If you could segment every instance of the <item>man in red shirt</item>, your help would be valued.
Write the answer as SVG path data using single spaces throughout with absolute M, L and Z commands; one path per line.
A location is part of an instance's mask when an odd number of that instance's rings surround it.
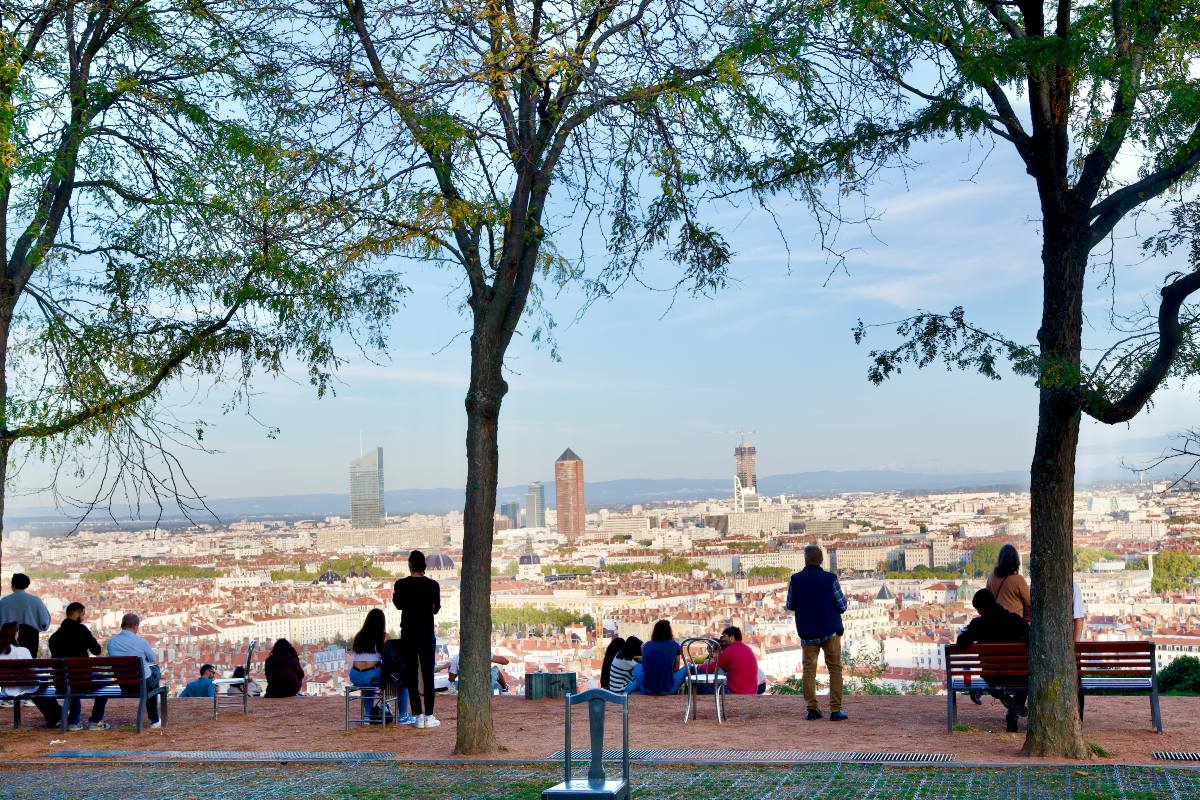
M 759 687 L 757 659 L 752 649 L 742 641 L 742 633 L 739 627 L 730 626 L 724 629 L 720 637 L 721 651 L 716 661 L 709 661 L 698 667 L 702 672 L 711 673 L 718 667 L 726 673 L 729 691 L 734 694 L 759 694 Z

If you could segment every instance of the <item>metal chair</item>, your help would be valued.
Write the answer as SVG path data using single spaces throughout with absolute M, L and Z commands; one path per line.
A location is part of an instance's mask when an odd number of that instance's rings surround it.
M 389 690 L 389 686 L 385 684 L 380 686 L 360 686 L 348 685 L 343 688 L 344 700 L 344 729 L 363 725 L 380 724 L 385 728 L 389 724 L 396 725 L 396 712 L 403 710 L 393 708 L 396 698 Z M 374 706 L 379 710 L 379 717 L 372 713 L 363 713 L 365 701 L 375 700 Z M 356 703 L 359 710 L 357 714 L 352 714 L 350 710 L 352 703 Z
M 718 640 L 705 637 L 693 637 L 683 640 L 681 648 L 687 673 L 684 681 L 687 697 L 684 719 L 685 724 L 698 714 L 697 697 L 702 693 L 710 693 L 715 697 L 716 715 L 717 723 L 722 723 L 725 718 L 724 698 L 728 691 L 727 675 L 717 665 L 712 673 L 700 671 L 700 665 L 710 660 L 715 662 L 719 655 L 721 648 Z M 702 657 L 697 658 L 697 652 L 702 653 Z
M 629 715 L 628 696 L 601 689 L 592 689 L 581 693 L 565 695 L 566 712 L 564 760 L 564 781 L 543 791 L 541 800 L 558 800 L 562 798 L 588 798 L 594 800 L 628 800 L 630 796 Z M 621 705 L 623 711 L 622 730 L 622 777 L 618 780 L 607 779 L 603 767 L 604 743 L 604 722 L 607 702 Z M 587 780 L 572 780 L 572 706 L 585 701 L 588 705 L 591 754 Z
M 250 679 L 250 668 L 254 650 L 257 644 L 257 639 L 252 639 L 249 643 L 246 654 L 243 677 L 220 678 L 212 680 L 217 690 L 214 695 L 213 718 L 217 719 L 220 706 L 231 707 L 241 706 L 243 713 L 248 713 L 248 706 Z M 240 690 L 236 692 L 223 693 L 223 688 L 228 692 L 231 687 Z

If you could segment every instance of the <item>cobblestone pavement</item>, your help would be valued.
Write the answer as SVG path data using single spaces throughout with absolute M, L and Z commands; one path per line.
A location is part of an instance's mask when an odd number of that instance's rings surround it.
M 635 796 L 657 800 L 686 800 L 811 798 L 818 800 L 1099 800 L 1187 800 L 1200 797 L 1200 769 L 1102 766 L 1076 767 L 912 767 L 832 764 L 785 767 L 742 767 L 726 765 L 709 767 L 635 767 L 633 778 Z M 222 800 L 382 800 L 386 798 L 538 798 L 542 789 L 558 781 L 560 773 L 552 766 L 410 766 L 391 763 L 323 765 L 99 765 L 75 764 L 0 767 L 0 797 L 16 800 L 119 798 Z

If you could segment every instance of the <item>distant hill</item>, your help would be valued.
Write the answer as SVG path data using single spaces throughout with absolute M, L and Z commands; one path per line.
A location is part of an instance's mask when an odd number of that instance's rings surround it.
M 986 472 L 959 474 L 929 474 L 884 470 L 858 471 L 816 471 L 759 477 L 759 490 L 766 495 L 818 496 L 849 492 L 897 491 L 908 492 L 948 492 L 958 490 L 1025 490 L 1028 486 L 1028 473 L 1023 471 Z M 587 483 L 585 489 L 588 507 L 648 504 L 670 500 L 697 500 L 732 497 L 732 479 L 679 478 L 675 479 L 625 479 Z M 349 494 L 324 493 L 318 494 L 209 499 L 208 506 L 225 521 L 249 517 L 321 518 L 329 515 L 348 516 Z M 463 488 L 451 488 L 386 490 L 384 503 L 389 514 L 425 513 L 440 514 L 463 508 Z M 5 526 L 61 522 L 65 516 L 51 508 L 16 508 L 5 513 Z M 502 487 L 498 490 L 498 503 L 517 501 L 524 508 L 527 484 Z M 1119 468 L 1090 475 L 1093 480 L 1129 482 L 1131 473 Z M 547 508 L 553 507 L 555 500 L 553 481 L 544 481 Z M 177 522 L 182 518 L 178 514 L 165 516 L 165 520 Z M 140 522 L 152 522 L 155 517 L 144 514 Z M 128 514 L 116 516 L 128 526 Z

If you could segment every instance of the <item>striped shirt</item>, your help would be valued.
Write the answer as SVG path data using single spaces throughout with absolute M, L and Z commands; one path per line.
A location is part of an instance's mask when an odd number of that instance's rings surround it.
M 633 671 L 636 661 L 629 659 L 615 658 L 612 663 L 610 670 L 610 691 L 620 694 L 624 692 L 627 686 L 632 679 Z

